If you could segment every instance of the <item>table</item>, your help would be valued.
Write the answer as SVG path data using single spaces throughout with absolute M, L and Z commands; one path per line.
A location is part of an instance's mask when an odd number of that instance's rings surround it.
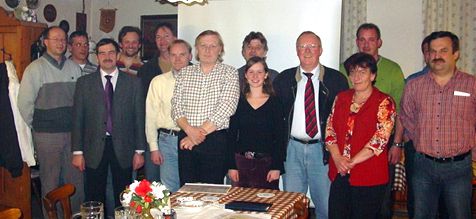
M 250 188 L 232 187 L 227 194 L 216 194 L 193 192 L 176 192 L 171 197 L 171 201 L 172 207 L 176 207 L 180 204 L 177 200 L 178 197 L 192 197 L 197 200 L 205 196 L 209 196 L 211 195 L 219 197 L 218 203 L 225 204 L 234 201 L 243 201 L 273 204 L 266 214 L 270 214 L 273 219 L 308 219 L 308 212 L 309 200 L 304 193 L 287 192 L 275 190 Z M 276 195 L 270 198 L 261 198 L 256 195 L 259 193 L 271 193 Z M 256 212 L 242 212 L 245 213 L 260 214 Z

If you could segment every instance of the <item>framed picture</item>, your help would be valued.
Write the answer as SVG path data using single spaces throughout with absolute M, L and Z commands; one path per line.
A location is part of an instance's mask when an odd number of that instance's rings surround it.
M 159 23 L 170 23 L 174 28 L 175 35 L 177 35 L 177 19 L 178 17 L 176 13 L 175 15 L 147 15 L 141 16 L 141 27 L 143 39 L 141 53 L 142 60 L 149 60 L 157 52 L 157 48 L 155 42 L 155 35 L 154 31 L 156 27 Z

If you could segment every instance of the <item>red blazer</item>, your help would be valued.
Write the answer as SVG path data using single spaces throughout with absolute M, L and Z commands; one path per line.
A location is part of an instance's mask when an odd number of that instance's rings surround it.
M 376 125 L 378 121 L 377 116 L 379 105 L 388 96 L 374 87 L 372 94 L 356 115 L 354 125 L 353 136 L 349 139 L 351 146 L 351 157 L 354 157 L 370 140 L 376 131 Z M 387 183 L 389 179 L 388 172 L 387 148 L 378 156 L 374 156 L 363 162 L 355 166 L 351 171 L 349 181 L 351 186 L 368 186 L 381 185 Z M 340 93 L 339 92 L 335 105 L 333 117 L 333 126 L 335 131 L 339 150 L 342 152 L 345 144 L 345 138 L 348 128 L 347 123 L 350 112 L 350 107 L 354 90 L 351 89 Z M 332 160 L 329 164 L 329 177 L 332 182 L 334 180 L 338 173 L 334 162 Z

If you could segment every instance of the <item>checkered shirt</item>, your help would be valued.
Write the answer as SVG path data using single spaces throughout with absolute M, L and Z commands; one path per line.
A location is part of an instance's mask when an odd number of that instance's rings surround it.
M 172 116 L 175 121 L 180 118 L 185 117 L 190 125 L 198 127 L 208 120 L 217 126 L 217 130 L 228 129 L 230 117 L 234 114 L 237 107 L 239 96 L 239 83 L 237 70 L 235 68 L 225 64 L 217 63 L 212 70 L 212 71 L 206 74 L 201 71 L 200 64 L 191 65 L 184 68 L 180 71 L 176 79 L 176 83 L 172 100 Z

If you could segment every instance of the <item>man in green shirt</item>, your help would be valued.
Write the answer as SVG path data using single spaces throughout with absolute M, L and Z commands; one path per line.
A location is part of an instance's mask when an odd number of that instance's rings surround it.
M 378 26 L 372 23 L 365 23 L 360 25 L 356 33 L 356 42 L 359 52 L 363 52 L 372 55 L 377 62 L 377 75 L 375 85 L 379 90 L 391 96 L 395 101 L 397 108 L 397 112 L 399 112 L 400 106 L 400 100 L 403 93 L 404 85 L 404 75 L 399 65 L 395 62 L 378 54 L 379 50 L 383 43 Z M 390 180 L 387 193 L 380 213 L 379 218 L 391 218 L 392 214 L 391 205 L 392 205 L 391 190 L 393 184 L 394 172 L 394 165 L 399 162 L 401 157 L 403 144 L 403 128 L 400 133 L 396 131 L 393 136 L 393 143 L 388 145 L 389 149 L 388 155 L 389 163 Z M 340 66 L 340 72 L 344 73 L 347 78 L 348 76 L 342 63 Z M 400 125 L 399 119 L 397 119 L 396 126 L 397 131 Z M 392 138 L 388 141 L 392 143 Z

